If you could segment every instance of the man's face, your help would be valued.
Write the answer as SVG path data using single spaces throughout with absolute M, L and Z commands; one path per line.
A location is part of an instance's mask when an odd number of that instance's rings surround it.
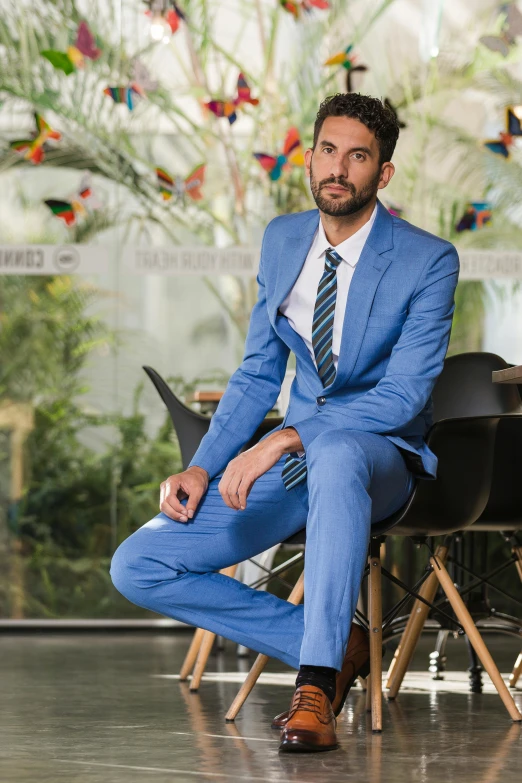
M 394 172 L 393 163 L 379 164 L 379 145 L 372 131 L 356 119 L 344 117 L 327 117 L 323 123 L 315 149 L 306 151 L 305 157 L 306 169 L 310 179 L 312 194 L 319 209 L 327 215 L 339 217 L 354 214 L 370 203 L 380 189 L 386 187 Z

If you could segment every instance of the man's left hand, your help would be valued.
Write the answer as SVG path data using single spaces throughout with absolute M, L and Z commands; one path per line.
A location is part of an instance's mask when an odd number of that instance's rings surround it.
M 244 510 L 247 504 L 247 498 L 255 481 L 262 475 L 272 468 L 285 453 L 302 448 L 302 444 L 295 430 L 288 428 L 279 431 L 267 437 L 262 441 L 230 461 L 219 483 L 218 488 L 226 505 L 233 509 Z

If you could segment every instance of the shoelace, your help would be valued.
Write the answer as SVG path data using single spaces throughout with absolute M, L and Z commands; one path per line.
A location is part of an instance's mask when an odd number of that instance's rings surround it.
M 318 711 L 320 700 L 320 694 L 308 692 L 298 691 L 294 698 L 295 704 L 292 704 L 291 713 L 292 714 L 298 709 L 303 711 L 307 711 L 315 713 Z

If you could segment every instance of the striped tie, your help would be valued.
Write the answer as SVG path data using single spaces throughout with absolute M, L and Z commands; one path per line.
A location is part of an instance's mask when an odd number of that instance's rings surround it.
M 312 343 L 318 371 L 324 388 L 332 384 L 336 374 L 332 351 L 333 327 L 336 301 L 337 287 L 336 270 L 342 258 L 333 248 L 328 248 L 325 255 L 325 268 L 318 287 L 312 325 Z M 282 478 L 287 490 L 292 488 L 305 479 L 307 473 L 306 458 L 294 457 L 290 454 L 286 459 L 282 473 Z

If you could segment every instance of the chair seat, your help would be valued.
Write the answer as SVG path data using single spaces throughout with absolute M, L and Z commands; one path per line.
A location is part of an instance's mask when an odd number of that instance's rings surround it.
M 304 546 L 306 541 L 306 528 L 303 529 L 294 534 L 282 542 L 282 546 Z

